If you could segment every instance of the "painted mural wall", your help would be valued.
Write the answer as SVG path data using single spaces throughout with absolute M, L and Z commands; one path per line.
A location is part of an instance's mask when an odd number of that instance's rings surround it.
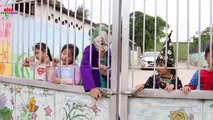
M 205 67 L 208 66 L 208 65 L 204 57 L 204 54 L 206 53 L 202 52 L 201 51 L 200 56 L 200 58 L 198 53 L 196 53 L 190 54 L 189 57 L 190 64 L 195 66 L 199 66 L 199 61 L 197 60 L 200 60 L 200 65 L 201 67 Z
M 129 113 L 128 120 L 213 120 L 213 101 L 192 100 L 180 99 L 170 99 L 150 98 L 131 98 L 129 101 Z
M 77 60 L 77 62 L 79 65 L 82 57 L 82 52 L 83 48 L 82 43 L 82 31 L 80 31 L 72 29 L 68 30 L 65 27 L 53 26 L 53 24 L 49 22 L 47 26 L 46 23 L 42 23 L 36 20 L 29 18 L 24 18 L 20 16 L 16 15 L 14 15 L 13 25 L 16 30 L 16 28 L 20 28 L 21 30 L 13 34 L 14 39 L 13 40 L 13 50 L 12 54 L 13 60 L 12 58 L 13 63 L 15 63 L 13 66 L 13 76 L 20 78 L 33 79 L 33 73 L 31 69 L 24 67 L 22 67 L 22 61 L 24 61 L 24 58 L 28 56 L 32 56 L 34 55 L 33 46 L 37 43 L 42 42 L 47 44 L 53 57 L 58 58 L 61 50 L 60 50 L 65 44 L 70 43 L 74 44 L 74 40 L 76 36 L 76 44 L 79 49 L 79 54 Z M 88 34 L 85 34 L 84 38 L 85 42 L 84 47 L 90 44 Z M 41 30 L 41 29 L 45 32 L 40 32 Z M 48 28 L 48 32 L 46 33 L 47 28 Z M 30 24 L 29 22 L 30 19 Z M 68 34 L 69 31 L 69 36 Z
M 5 74 L 3 75 L 9 76 L 11 73 L 11 64 L 8 64 L 8 62 L 11 62 L 11 58 L 12 54 L 11 56 L 12 51 L 11 53 L 12 47 L 12 22 L 13 18 L 11 17 L 14 15 L 10 14 L 3 14 L 5 8 L 11 7 L 8 5 L 6 6 L 4 6 L 0 7 L 0 12 L 2 12 L 2 14 L 0 14 L 0 74 Z M 4 2 L 0 1 L 0 5 L 4 4 L 2 3 Z M 2 64 L 2 62 L 7 62 L 6 64 Z
M 98 101 L 95 101 L 90 97 L 91 96 L 65 92 L 46 89 L 37 88 L 28 86 L 17 85 L 1 82 L 0 83 L 0 120 L 109 120 L 109 99 L 105 98 Z
M 76 44 L 80 51 L 77 60 L 77 62 L 79 65 L 82 57 L 82 52 L 85 47 L 90 44 L 88 32 L 91 26 L 85 23 L 84 33 L 83 31 L 82 22 L 77 19 L 69 29 L 66 25 L 59 25 L 59 22 L 54 24 L 54 20 L 51 18 L 47 23 L 46 20 L 47 11 L 43 11 L 42 21 L 40 21 L 41 16 L 40 15 L 40 8 L 38 5 L 36 9 L 35 18 L 33 16 L 29 17 L 27 15 L 23 16 L 23 14 L 17 12 L 17 14 L 0 14 L 0 62 L 3 61 L 7 63 L 3 63 L 5 64 L 0 63 L 0 73 L 9 76 L 20 78 L 33 79 L 33 71 L 30 69 L 22 66 L 22 61 L 24 61 L 25 57 L 34 55 L 33 47 L 36 43 L 43 42 L 47 44 L 50 49 L 52 56 L 56 58 L 59 57 L 61 49 L 65 44 L 69 43 Z M 0 12 L 5 10 L 3 8 L 13 8 L 10 4 L 0 8 Z M 61 17 L 61 21 L 68 17 L 64 14 Z M 56 11 L 54 16 L 58 18 L 60 13 Z M 53 13 L 53 9 L 50 7 L 49 14 Z M 78 29 L 74 29 L 76 25 L 79 25 Z M 74 18 L 69 18 L 70 21 L 73 21 Z M 84 44 L 81 43 L 84 39 Z M 46 6 L 43 7 L 46 9 Z

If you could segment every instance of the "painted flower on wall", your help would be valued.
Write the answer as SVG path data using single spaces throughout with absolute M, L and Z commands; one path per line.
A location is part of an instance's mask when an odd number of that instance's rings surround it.
M 66 107 L 63 107 L 65 114 L 66 118 L 62 118 L 65 119 L 70 119 L 68 120 L 76 119 L 91 120 L 93 120 L 98 114 L 98 112 L 102 112 L 98 109 L 98 107 L 96 103 L 91 106 L 89 106 L 89 105 L 76 102 L 71 104 L 70 103 L 66 103 Z
M 36 120 L 37 116 L 38 116 L 37 113 L 36 113 L 39 107 L 39 106 L 36 105 L 36 98 L 34 97 L 30 97 L 29 101 L 28 99 L 29 102 L 27 104 L 23 105 L 24 104 L 20 105 L 21 113 L 21 120 Z M 29 87 L 29 89 L 35 89 L 30 87 Z M 29 90 L 28 92 L 30 92 Z
M 7 99 L 5 95 L 5 93 L 1 93 L 3 94 L 0 94 L 0 119 L 6 120 L 10 120 L 12 117 L 12 110 L 11 110 L 7 107 L 6 106 Z

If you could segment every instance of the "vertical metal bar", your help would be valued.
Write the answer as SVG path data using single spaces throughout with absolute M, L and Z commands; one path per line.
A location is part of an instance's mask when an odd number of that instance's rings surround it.
M 102 22 L 101 24 L 102 20 L 102 0 L 100 0 L 100 19 L 99 23 L 100 21 L 99 26 L 99 35 L 101 35 L 101 30 Z M 101 63 L 101 42 L 99 42 L 99 54 L 98 67 L 100 67 Z
M 31 17 L 30 19 L 31 15 L 31 2 L 29 2 L 29 11 L 28 24 L 28 55 L 27 55 L 29 58 L 30 54 L 30 50 L 31 52 L 30 47 L 30 41 L 31 43 L 30 34 L 30 24 L 31 26 L 30 21 Z
M 135 46 L 134 48 L 135 40 L 135 0 L 133 0 L 133 35 L 132 40 L 133 38 L 132 43 L 132 52 L 131 56 L 132 60 L 131 63 L 132 61 L 132 66 L 131 64 L 132 70 L 131 69 L 132 72 L 132 81 L 131 88 L 133 88 L 134 82 L 134 54 L 135 50 L 134 52 Z M 128 56 L 127 60 L 129 58 Z
M 2 64 L 1 68 L 2 66 L 1 70 L 2 68 L 2 73 L 0 74 L 4 75 L 4 47 L 5 33 L 5 18 L 6 14 L 4 14 L 3 17 L 3 33 L 2 46 L 2 62 L 1 60 Z
M 154 51 L 156 51 L 156 47 L 157 33 L 157 0 L 155 0 L 155 17 L 154 30 Z M 154 76 L 153 85 L 153 89 L 155 89 L 155 84 L 154 84 L 156 80 L 155 75 L 155 67 L 154 68 Z M 154 67 L 155 65 L 156 67 L 156 62 L 154 62 Z M 154 56 L 154 60 L 156 57 L 157 56 Z
M 90 33 L 90 64 L 92 67 L 92 34 L 93 22 L 92 23 L 93 19 L 93 0 L 91 0 L 91 20 L 90 24 L 91 28 Z
M 130 15 L 129 17 L 130 9 L 130 0 L 123 0 L 122 3 L 122 17 L 123 15 L 122 22 L 122 53 L 121 60 L 122 58 L 121 69 L 121 82 L 120 86 L 121 91 L 124 91 L 128 89 L 129 77 L 129 58 L 129 54 L 126 53 L 129 53 L 129 23 Z M 121 120 L 127 120 L 128 118 L 128 96 L 123 94 L 121 94 L 120 101 L 120 114 Z M 133 14 L 135 11 L 133 6 L 133 8 Z M 133 2 L 134 5 L 135 0 Z M 134 18 L 134 15 L 133 16 Z M 133 43 L 134 45 L 134 42 Z
M 199 45 L 198 51 L 199 55 L 198 53 L 198 57 L 199 58 L 200 58 L 201 49 L 201 0 L 198 0 L 198 7 L 199 5 L 198 12 L 198 30 L 199 40 L 198 38 L 199 42 L 198 45 L 199 43 L 198 47 Z M 199 72 L 198 79 L 198 85 L 197 89 L 200 90 L 200 86 L 201 88 L 200 83 L 200 71 L 201 67 L 200 63 L 201 65 L 200 59 L 199 60 L 198 58 L 198 64 L 200 65 L 198 65 L 199 69 L 198 67 Z
M 84 50 L 84 36 L 85 22 L 85 13 L 86 15 L 85 10 L 85 0 L 83 0 L 83 19 L 82 32 L 82 53 Z
M 33 43 L 34 47 L 36 43 L 35 44 L 36 38 L 36 18 L 37 4 L 37 0 L 35 0 L 34 9 L 34 45 Z M 35 79 L 35 71 L 33 73 L 33 79 Z M 34 63 L 33 66 L 33 70 L 35 70 L 35 65 Z M 34 55 L 35 53 L 35 47 L 34 49 Z
M 61 27 L 62 23 L 62 0 L 60 0 L 60 13 L 59 18 L 60 16 L 59 26 L 60 30 L 59 35 L 59 53 L 60 59 L 61 61 L 61 51 L 60 53 L 61 50 L 61 45 L 62 37 L 61 33 L 62 35 L 61 31 L 62 27 L 61 29 L 62 25 Z M 60 61 L 60 63 L 59 76 L 60 78 L 61 76 L 61 67 L 62 65 Z
M 178 65 L 178 57 L 179 51 L 178 53 L 179 49 L 178 51 L 179 45 L 179 39 L 178 41 L 179 37 L 179 0 L 177 0 L 177 8 L 176 13 L 177 11 L 176 15 L 177 13 L 176 17 L 177 15 L 176 20 L 176 69 L 175 67 L 176 71 L 176 79 L 175 84 L 176 82 L 175 86 L 176 84 L 175 88 L 177 89 L 177 88 L 178 84 L 177 86 L 178 81 L 177 83 L 178 73 L 178 69 L 177 71 Z
M 42 44 L 41 46 L 42 38 L 42 21 L 43 15 L 42 17 L 43 13 L 43 0 L 41 0 L 41 10 L 40 15 L 41 13 L 40 22 L 40 47 L 39 50 L 40 50 L 39 54 L 40 52 L 39 57 L 39 64 L 41 64 L 41 55 L 42 51 L 41 53 Z
M 19 56 L 19 40 L 20 42 L 19 35 L 19 29 L 17 32 L 17 60 Z M 20 25 L 19 26 L 20 19 L 19 21 L 20 17 L 20 2 L 18 5 L 18 30 Z M 19 64 L 19 63 L 18 62 L 18 64 Z
M 168 0 L 166 0 L 166 39 L 168 35 Z
M 9 40 L 7 40 L 6 51 L 7 56 L 9 55 L 8 52 L 9 54 L 8 48 L 9 44 Z M 8 63 L 8 57 L 6 57 L 6 63 Z M 11 17 L 13 15 L 12 13 Z M 8 39 L 10 39 L 9 37 Z M 5 54 L 4 52 L 3 54 Z
M 189 5 L 190 7 L 190 0 L 187 0 L 187 68 L 189 68 L 189 58 L 190 60 L 189 53 L 190 55 L 189 50 L 190 49 L 189 46 L 190 48 L 189 44 L 190 40 L 189 35 L 190 34 L 189 27 L 190 27 L 189 24 L 190 19 L 189 15 L 190 11 L 188 10 L 190 10 Z
M 212 13 L 212 0 L 210 0 L 210 61 L 212 61 L 212 16 L 213 18 Z M 210 62 L 210 69 L 212 69 L 212 62 Z
M 117 93 L 118 92 L 119 92 L 120 69 L 120 51 L 121 39 L 120 35 L 121 31 L 121 0 L 114 0 L 113 3 L 113 17 L 112 34 L 112 39 L 113 37 L 112 46 L 112 78 L 111 83 L 112 81 L 111 87 L 112 91 Z M 110 109 L 111 107 L 110 114 L 110 120 L 117 120 L 118 115 L 119 101 L 118 95 L 112 95 L 110 98 Z
M 67 18 L 68 21 L 66 22 L 68 23 L 67 26 L 67 50 L 68 50 L 69 38 L 69 15 L 70 5 L 70 1 L 68 0 L 68 5 Z M 66 59 L 66 66 L 68 66 L 68 57 Z M 67 53 L 66 55 L 68 56 L 68 52 Z M 74 62 L 74 61 L 73 60 L 73 62 Z M 74 70 L 75 70 L 75 69 L 74 68 Z
M 168 47 L 167 46 L 168 42 L 167 44 L 168 40 L 168 0 L 166 0 L 166 41 L 165 42 L 166 46 L 166 50 L 164 50 L 167 51 Z M 168 60 L 166 59 L 165 60 L 165 66 L 167 66 L 167 64 Z M 168 53 L 166 52 L 165 55 L 165 57 L 168 58 L 168 55 L 167 57 Z
M 47 0 L 47 4 L 46 13 L 46 49 L 45 47 L 46 51 L 47 56 L 48 54 L 48 32 L 49 34 L 48 29 L 49 26 L 48 23 L 49 9 L 49 0 Z M 45 69 L 47 70 L 48 69 L 47 65 L 50 65 L 46 63 L 46 60 L 45 62 Z M 46 81 L 48 81 L 48 72 L 46 72 Z M 49 56 L 48 57 L 49 59 Z
M 12 44 L 11 45 L 12 49 L 11 58 L 12 69 L 11 72 L 12 70 L 10 77 L 11 75 L 13 78 L 14 65 L 13 66 L 14 61 L 13 63 L 14 59 L 14 40 L 15 42 L 14 37 L 15 39 L 14 35 L 15 37 L 14 30 L 14 25 L 15 27 L 14 23 L 15 25 L 14 19 L 14 15 L 12 21 L 13 21 L 12 24 Z M 15 4 L 13 1 L 13 10 L 15 10 Z
M 76 9 L 77 5 L 77 0 L 75 0 L 75 4 L 74 8 L 75 12 L 75 16 L 73 17 L 75 17 L 74 22 L 74 27 L 75 25 L 74 32 L 74 45 L 75 47 L 76 45 L 76 25 L 77 21 L 76 23 L 77 19 L 77 7 Z M 74 55 L 73 56 L 73 62 L 75 59 L 75 51 L 76 53 L 75 48 L 74 46 L 74 53 L 73 51 Z M 74 79 L 75 77 L 75 70 L 74 72 Z M 73 86 L 75 82 L 75 78 L 73 84 Z M 74 63 L 75 63 L 75 62 L 74 61 Z
M 53 38 L 52 51 L 52 56 L 54 59 L 54 53 L 55 39 L 55 17 L 56 13 L 55 15 L 56 3 L 55 2 L 57 1 L 53 0 L 53 10 L 54 8 L 53 13 Z M 51 16 L 52 18 L 52 13 Z
M 109 26 L 108 29 L 108 52 L 107 56 L 108 54 L 107 59 L 108 57 L 107 64 L 107 68 L 111 67 L 110 66 L 110 61 L 109 63 L 110 59 L 110 51 L 111 53 L 110 48 L 110 43 L 109 42 L 111 38 L 110 35 L 111 37 L 111 25 L 110 27 L 111 21 L 111 0 L 109 0 L 109 13 L 108 26 Z M 108 73 L 110 73 L 108 69 L 107 71 L 107 89 L 109 89 L 109 83 L 110 85 L 109 76 L 110 74 Z
M 143 48 L 142 53 L 143 51 L 143 55 L 144 57 L 145 47 L 145 34 L 147 33 L 145 33 L 146 19 L 146 0 L 144 0 L 144 10 L 143 23 Z
M 25 30 L 25 9 L 26 3 L 24 0 L 23 6 L 24 4 L 23 9 L 23 14 L 22 27 L 23 27 L 22 32 L 22 53 L 20 54 L 24 54 L 24 46 L 25 42 L 24 44 L 25 40 L 25 36 L 24 38 Z M 24 72 L 23 68 L 23 66 L 21 69 L 22 73 L 21 71 L 22 75 L 22 79 L 24 76 L 23 70 Z M 22 56 L 22 61 L 24 61 L 24 56 Z

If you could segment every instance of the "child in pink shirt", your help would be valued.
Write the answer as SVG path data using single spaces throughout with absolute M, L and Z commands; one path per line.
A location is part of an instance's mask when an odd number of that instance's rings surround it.
M 61 51 L 61 59 L 62 65 L 60 67 L 56 67 L 59 62 L 59 59 L 53 59 L 52 65 L 49 71 L 49 77 L 48 81 L 53 83 L 60 84 L 72 84 L 79 85 L 80 83 L 81 76 L 80 73 L 80 69 L 79 65 L 75 64 L 73 57 L 75 53 L 75 59 L 76 59 L 79 53 L 79 51 L 78 47 L 77 47 L 72 44 L 67 44 L 65 45 L 64 45 Z M 75 51 L 74 53 L 74 49 Z

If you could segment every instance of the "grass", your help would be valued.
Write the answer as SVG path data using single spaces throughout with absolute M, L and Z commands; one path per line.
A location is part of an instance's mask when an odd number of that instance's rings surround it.
M 179 45 L 178 50 L 178 59 L 179 61 L 183 61 L 187 60 L 187 43 L 185 42 L 179 42 L 178 47 Z M 161 42 L 159 43 L 157 43 L 156 46 L 157 51 L 161 51 L 163 43 Z M 173 42 L 174 54 L 176 59 L 176 42 Z

